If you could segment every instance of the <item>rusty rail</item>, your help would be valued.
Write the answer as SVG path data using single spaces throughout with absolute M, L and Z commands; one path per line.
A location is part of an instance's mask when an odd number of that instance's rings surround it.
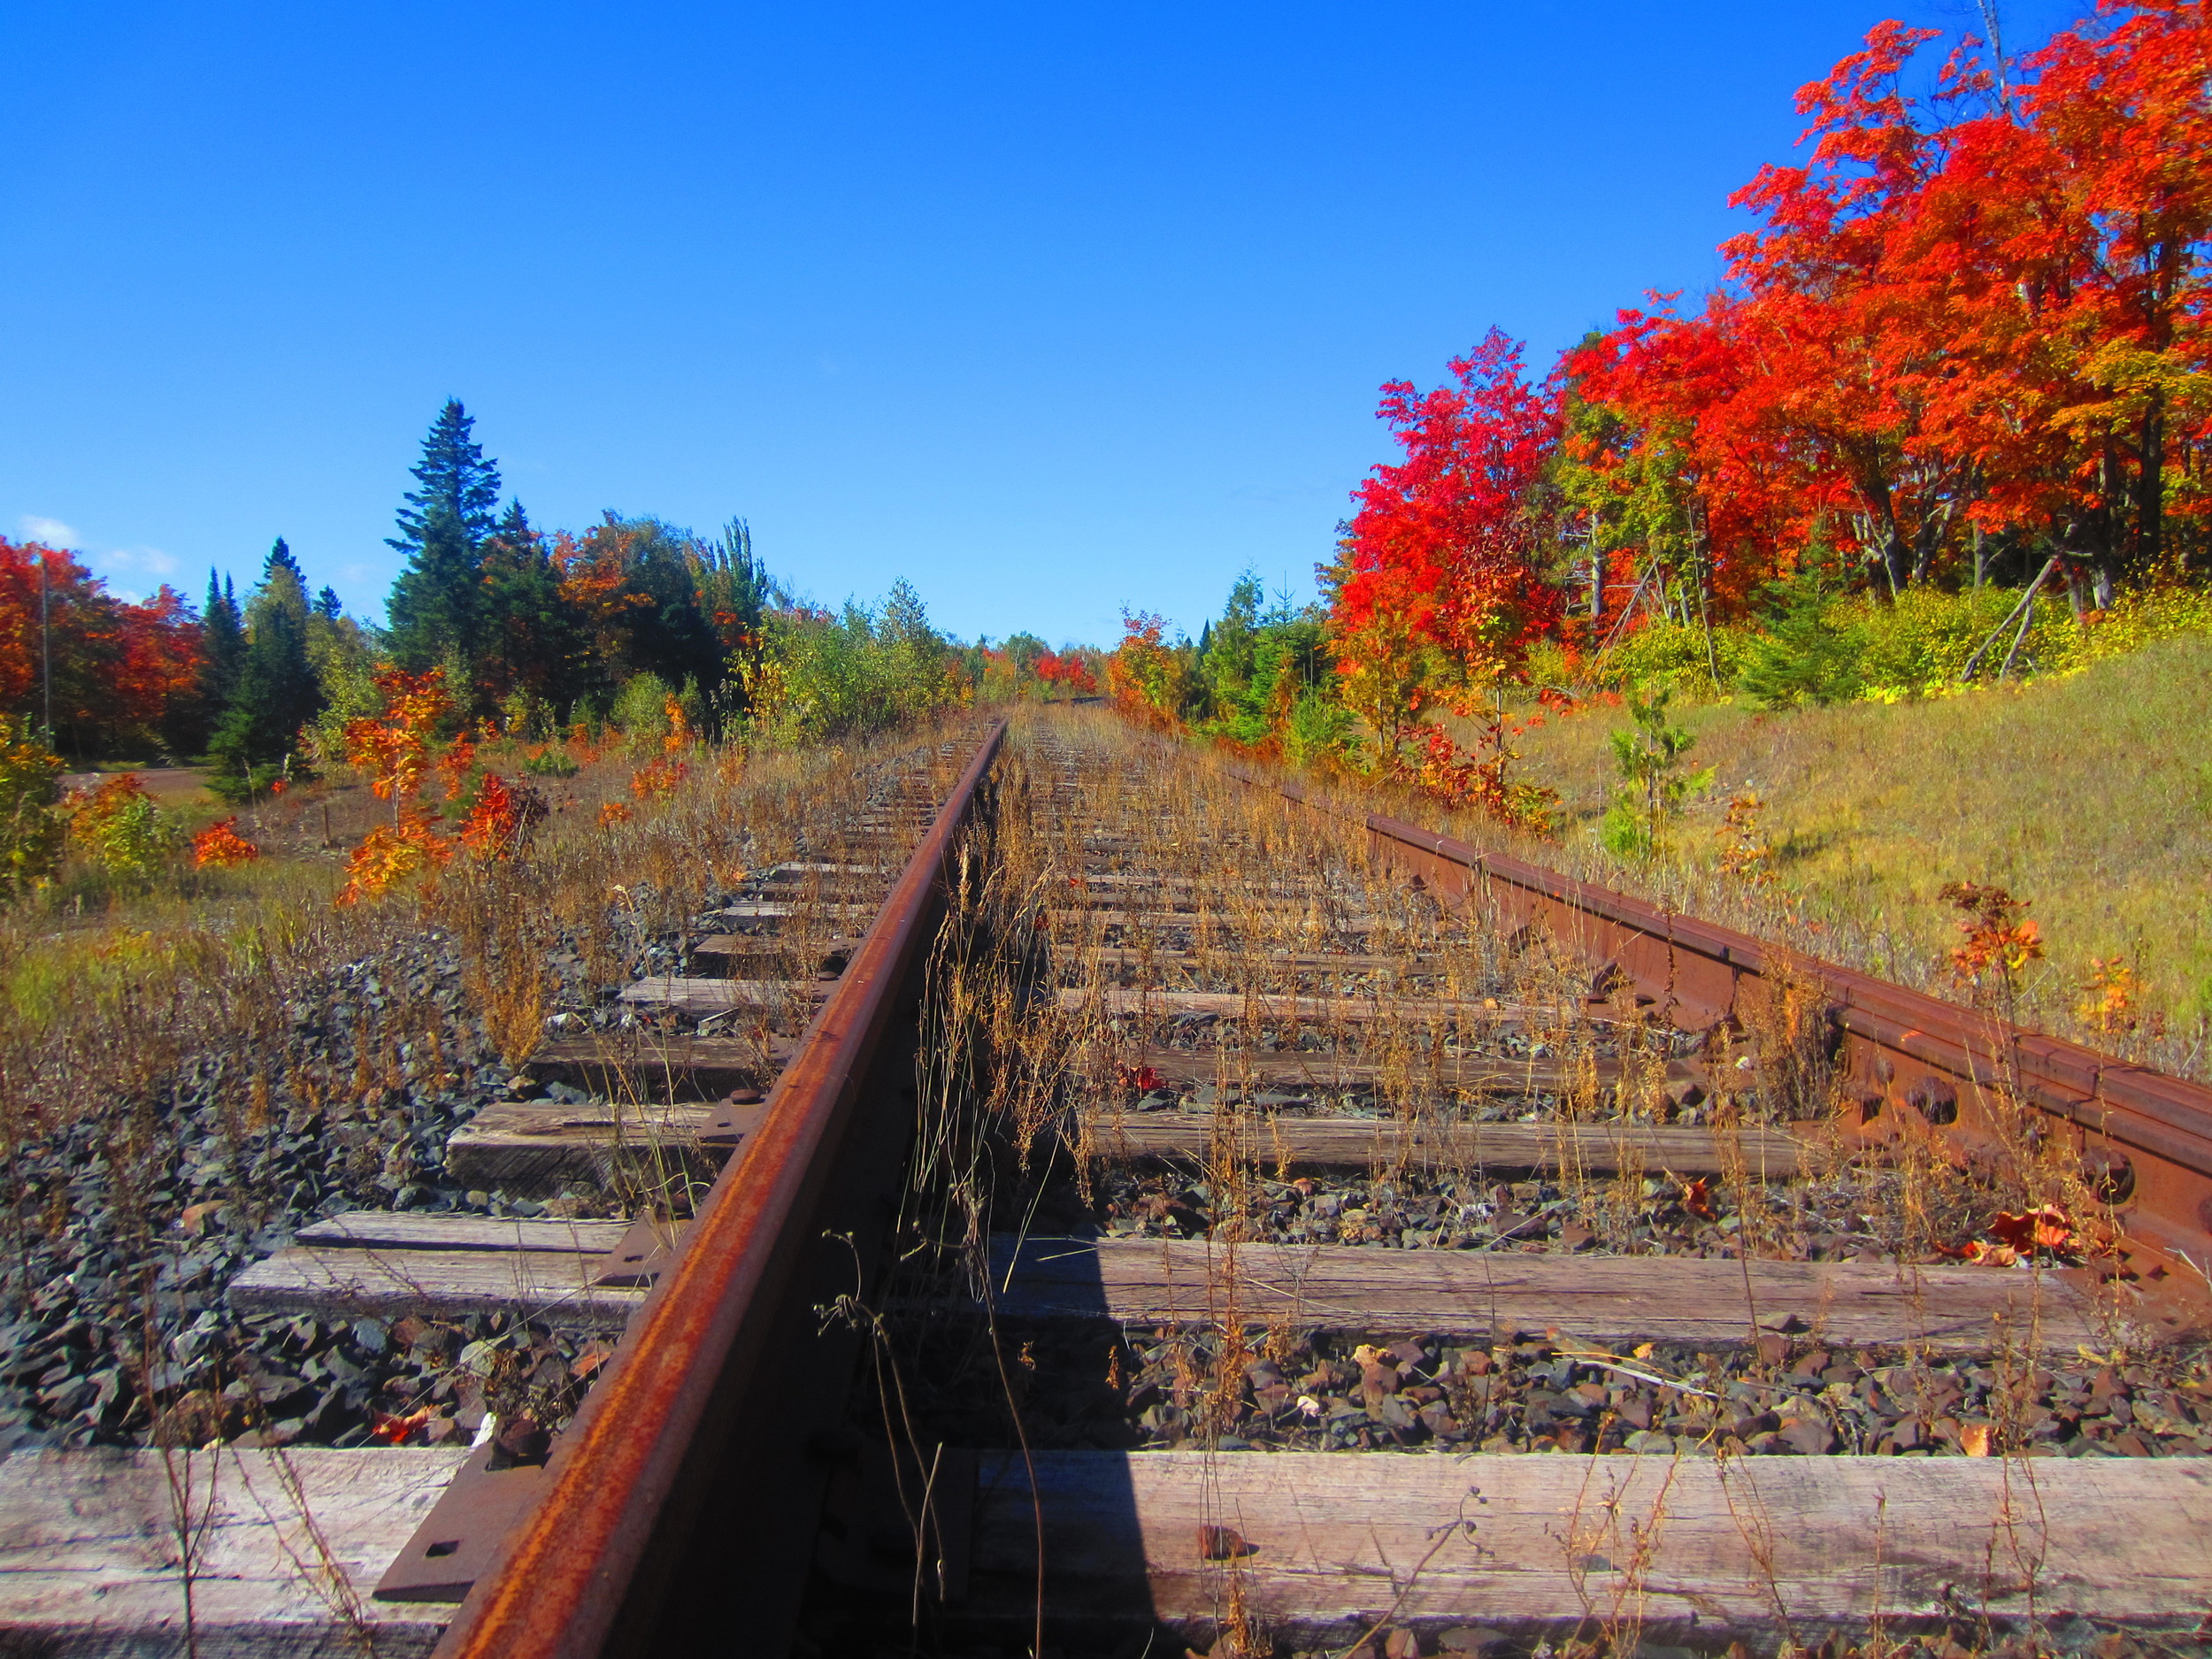
M 882 1232 L 884 1190 L 896 1180 L 912 1125 L 912 1053 L 891 1035 L 914 1020 L 919 979 L 943 905 L 946 866 L 1004 735 L 1002 720 L 989 727 L 771 1097 L 762 1130 L 713 1184 L 677 1260 L 630 1323 L 618 1352 L 554 1449 L 541 1501 L 469 1594 L 435 1652 L 448 1659 L 525 1659 L 684 1650 L 706 1628 L 725 1646 L 779 1652 L 802 1585 L 821 1481 L 806 1447 L 807 1408 L 844 1391 L 827 1386 L 836 1355 L 808 1346 L 825 1340 L 815 1304 L 853 1283 L 867 1253 L 863 1231 Z M 761 1410 L 764 1393 L 784 1400 L 782 1411 Z
M 2001 1142 L 2002 1101 L 2013 1096 L 2050 1116 L 2071 1139 L 2087 1187 L 2109 1206 L 2123 1233 L 2120 1268 L 2145 1288 L 2162 1290 L 2169 1324 L 2201 1317 L 2212 1255 L 2212 1090 L 1913 990 L 1396 819 L 1348 806 L 1294 780 L 1232 768 L 1233 775 L 1311 809 L 1362 822 L 1372 851 L 1452 901 L 1482 903 L 1509 929 L 1540 924 L 1605 973 L 1616 969 L 1670 1021 L 1693 1031 L 1751 1015 L 1786 980 L 1817 987 L 1857 1112 L 1852 1133 L 1869 1141 L 1901 1132 L 1940 1133 L 1962 1150 Z

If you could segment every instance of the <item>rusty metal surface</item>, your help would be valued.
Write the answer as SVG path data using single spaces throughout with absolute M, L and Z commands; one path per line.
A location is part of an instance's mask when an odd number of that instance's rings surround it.
M 621 1348 L 553 1451 L 545 1500 L 511 1540 L 495 1571 L 474 1587 L 435 1652 L 446 1659 L 538 1659 L 598 1654 L 644 1617 L 638 1598 L 650 1547 L 669 1520 L 672 1499 L 732 1432 L 712 1409 L 766 1361 L 764 1335 L 775 1327 L 815 1202 L 829 1181 L 871 1060 L 896 1013 L 897 995 L 929 946 L 946 863 L 1004 734 L 1002 720 L 989 728 L 771 1096 L 765 1118 L 716 1181 L 680 1253 L 628 1326 Z M 730 1592 L 746 1601 L 742 1563 L 729 1562 Z M 774 1504 L 775 1494 L 746 1494 L 744 1502 Z
M 1867 1141 L 1924 1133 L 1969 1150 L 2002 1140 L 2002 1101 L 2012 1096 L 2051 1116 L 2124 1234 L 2118 1263 L 2131 1280 L 2170 1305 L 2156 1317 L 2170 1325 L 2200 1321 L 2212 1257 L 2212 1090 L 1916 991 L 1388 817 L 1351 808 L 1296 781 L 1232 768 L 1233 774 L 1302 805 L 1363 824 L 1372 850 L 1451 902 L 1480 905 L 1508 929 L 1539 925 L 1593 964 L 1615 964 L 1661 1017 L 1692 1030 L 1755 1015 L 1781 980 L 1816 988 L 1833 1033 L 1838 1063 L 1860 1105 L 1852 1133 Z
M 497 1448 L 488 1441 L 474 1449 L 456 1473 L 431 1512 L 382 1575 L 373 1594 L 379 1601 L 457 1602 L 491 1565 L 504 1538 L 537 1502 L 544 1488 L 545 1471 L 541 1464 L 513 1464 L 495 1471 L 489 1466 Z

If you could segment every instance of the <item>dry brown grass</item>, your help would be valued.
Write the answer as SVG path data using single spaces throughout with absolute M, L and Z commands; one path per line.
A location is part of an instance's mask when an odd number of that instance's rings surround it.
M 1210 1236 L 1225 1249 L 1264 1233 L 1265 1186 L 1291 1179 L 1281 1152 L 1265 1153 L 1271 1118 L 1254 1104 L 1256 1065 L 1296 1057 L 1317 1084 L 1349 1066 L 1373 1080 L 1373 1110 L 1395 1118 L 1446 1118 L 1486 1106 L 1449 1081 L 1463 1056 L 1496 1054 L 1502 1036 L 1542 1054 L 1571 1079 L 1566 1087 L 1512 1110 L 1564 1121 L 1703 1122 L 1717 1131 L 1725 1166 L 1715 1198 L 1738 1222 L 1731 1253 L 1799 1259 L 1845 1193 L 1887 1256 L 1932 1261 L 1998 1208 L 2056 1202 L 2079 1217 L 2095 1214 L 2098 1202 L 2026 1112 L 1994 1092 L 1990 1115 L 2009 1126 L 1994 1156 L 1968 1169 L 1929 1135 L 1906 1135 L 1873 1166 L 1849 1157 L 1835 1125 L 1841 1103 L 1820 1031 L 1812 969 L 1782 973 L 1783 991 L 1711 1068 L 1711 1098 L 1686 1113 L 1665 1097 L 1666 1066 L 1686 1040 L 1587 1002 L 1586 972 L 1539 940 L 1519 948 L 1452 916 L 1379 866 L 1340 821 L 1299 810 L 1236 780 L 1212 757 L 1164 746 L 1101 715 L 1025 720 L 1003 764 L 995 848 L 999 933 L 1024 941 L 1024 973 L 967 989 L 991 1064 L 978 1072 L 979 1094 L 1010 1139 L 1032 1205 L 1053 1130 L 1077 1156 L 1077 1191 L 1088 1204 L 1137 1088 L 1128 1082 L 1166 1044 L 1217 1089 L 1212 1149 L 1197 1171 Z M 1586 1168 L 1571 1155 L 1551 1179 L 1601 1248 L 1645 1251 L 1652 1202 L 1681 1185 L 1666 1171 Z M 1802 1179 L 1784 1180 L 1746 1163 L 1733 1128 L 1793 1122 L 1822 1149 Z M 1130 997 L 1183 987 L 1243 995 L 1246 1011 L 1188 1027 L 1144 1010 L 1118 1011 Z M 1368 1175 L 1481 1191 L 1494 1177 L 1399 1152 Z M 1387 1007 L 1404 998 L 1461 1005 L 1461 1011 L 1349 1021 L 1330 1010 L 1347 995 Z M 1240 1321 L 1226 1320 L 1207 1363 L 1225 1374 L 1245 1362 Z M 971 1241 L 984 1229 L 985 1194 L 967 1224 Z M 1049 950 L 1049 979 L 1039 983 L 1038 948 Z M 1026 1225 L 1002 1206 L 994 1225 Z M 1601 1086 L 1600 1057 L 1618 1075 Z
M 168 897 L 124 900 L 105 918 L 55 929 L 52 916 L 22 907 L 0 915 L 0 1310 L 11 1317 L 82 1253 L 93 1349 L 139 1379 L 162 1370 L 154 1357 L 180 1325 L 219 1305 L 218 1284 L 181 1299 L 165 1277 L 208 1240 L 180 1212 L 196 1196 L 221 1210 L 219 1241 L 311 1218 L 275 1143 L 301 1136 L 318 1154 L 319 1195 L 339 1185 L 354 1204 L 431 1179 L 416 1160 L 416 1136 L 440 1102 L 482 1101 L 491 1068 L 533 1050 L 553 1017 L 605 1029 L 607 991 L 641 969 L 678 973 L 694 917 L 710 895 L 777 859 L 841 860 L 849 855 L 837 830 L 895 776 L 943 772 L 932 734 L 841 752 L 692 756 L 693 778 L 674 797 L 611 826 L 583 809 L 555 815 L 519 856 L 494 864 L 455 864 L 434 891 L 335 910 L 327 880 L 239 882 L 219 906 Z M 666 1080 L 639 1069 L 615 1080 L 613 1107 L 630 1129 L 593 1209 L 680 1208 L 707 1171 L 668 1120 Z M 133 1384 L 128 1411 L 102 1431 L 145 1435 L 190 1405 L 156 1383 L 142 1398 Z M 800 895 L 787 941 L 801 950 L 833 924 L 819 879 Z M 812 1007 L 800 994 L 757 1019 L 762 1044 L 796 1030 Z M 641 1039 L 670 1018 L 638 1010 L 626 1028 Z

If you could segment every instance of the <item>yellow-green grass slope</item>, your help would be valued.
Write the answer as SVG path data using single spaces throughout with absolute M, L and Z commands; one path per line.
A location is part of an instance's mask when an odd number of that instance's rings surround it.
M 1631 724 L 1625 709 L 1595 705 L 1522 735 L 1522 776 L 1558 788 L 1567 804 L 1558 844 L 1517 841 L 1511 850 L 1633 891 L 1660 896 L 1901 981 L 1955 996 L 1946 955 L 1958 931 L 1938 890 L 1953 880 L 1998 884 L 2031 901 L 2048 955 L 2026 971 L 2022 1014 L 2031 1024 L 2177 1069 L 2201 1071 L 2212 1002 L 2212 636 L 2177 636 L 2071 674 L 1933 700 L 1763 712 L 1729 701 L 1673 711 L 1698 737 L 1687 767 L 1716 766 L 1716 783 L 1686 811 L 1670 856 L 1654 864 L 1623 864 L 1596 847 L 1596 824 L 1617 782 L 1609 733 Z M 2139 977 L 2141 1010 L 2162 1016 L 2169 1035 L 2094 1030 L 2077 1016 L 2098 960 L 2123 956 Z M 1760 833 L 1772 847 L 1773 888 L 1754 893 L 1719 872 L 1721 820 L 1731 798 L 1753 791 L 1765 802 Z M 1469 833 L 1494 843 L 1497 832 L 1470 823 Z

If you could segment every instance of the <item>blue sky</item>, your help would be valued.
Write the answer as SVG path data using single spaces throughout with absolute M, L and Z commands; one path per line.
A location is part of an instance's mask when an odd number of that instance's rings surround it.
M 396 565 L 383 542 L 425 427 L 450 394 L 540 525 L 583 526 L 606 507 L 705 528 L 741 514 L 772 568 L 817 599 L 871 598 L 906 575 L 951 632 L 1112 641 L 1123 605 L 1158 611 L 1194 632 L 1243 567 L 1306 594 L 1362 472 L 1387 452 L 1373 402 L 1384 379 L 1432 380 L 1493 322 L 1529 341 L 1538 361 L 1647 290 L 1710 286 L 1732 190 L 1795 138 L 1792 97 L 1886 15 L 1958 28 L 1966 4 L 1789 4 L 819 5 L 97 5 L 12 0 L 0 23 L 16 103 L 0 173 L 8 256 L 0 282 L 0 534 L 63 535 L 126 593 L 169 579 L 196 597 L 213 563 L 249 581 L 275 534 L 359 614 L 379 618 Z M 2039 38 L 2076 8 L 2024 3 L 2004 8 L 2008 43 Z

